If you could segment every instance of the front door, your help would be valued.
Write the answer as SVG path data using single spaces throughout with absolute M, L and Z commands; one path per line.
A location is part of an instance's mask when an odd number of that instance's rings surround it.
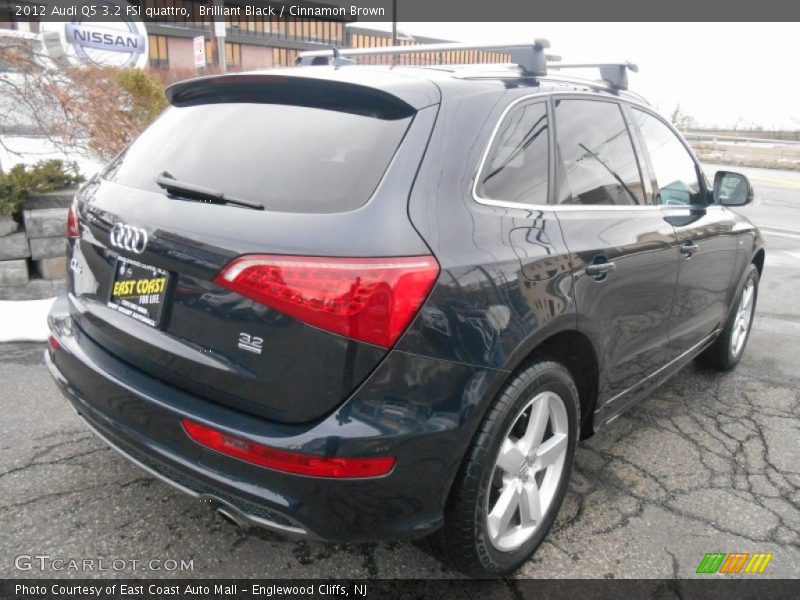
M 634 107 L 631 112 L 642 137 L 652 172 L 656 180 L 653 185 L 655 202 L 678 210 L 670 219 L 676 231 L 678 248 L 680 253 L 678 279 L 670 320 L 670 360 L 678 357 L 701 345 L 721 325 L 727 314 L 730 290 L 737 260 L 738 240 L 733 230 L 734 222 L 727 209 L 710 202 L 698 165 L 682 141 L 664 121 L 649 113 Z

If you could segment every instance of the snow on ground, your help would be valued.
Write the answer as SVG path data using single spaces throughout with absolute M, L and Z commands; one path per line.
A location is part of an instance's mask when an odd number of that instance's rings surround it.
M 58 159 L 75 161 L 78 165 L 80 172 L 87 180 L 101 169 L 102 164 L 77 152 L 71 152 L 67 155 L 56 149 L 52 143 L 44 137 L 24 136 L 0 136 L 0 165 L 5 171 L 20 163 L 31 165 L 41 160 Z
M 0 301 L 0 342 L 19 341 L 46 341 L 48 336 L 47 315 L 55 299 L 21 301 Z
M 22 301 L 0 301 L 0 342 L 17 341 L 46 341 L 48 334 L 46 317 L 54 301 L 54 299 Z M 78 165 L 81 174 L 88 179 L 101 169 L 101 164 L 94 160 L 82 156 L 78 153 L 72 153 L 68 156 L 56 149 L 46 138 L 25 136 L 0 136 L 0 165 L 5 171 L 20 163 L 31 165 L 41 160 L 54 159 L 74 160 Z

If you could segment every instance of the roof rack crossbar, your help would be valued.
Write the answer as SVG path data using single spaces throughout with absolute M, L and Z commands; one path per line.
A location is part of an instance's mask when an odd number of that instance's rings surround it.
M 629 70 L 633 72 L 638 72 L 638 65 L 628 62 L 620 62 L 618 63 L 573 63 L 567 64 L 563 63 L 559 63 L 552 65 L 552 69 L 570 69 L 599 68 L 601 79 L 609 84 L 610 87 L 617 90 L 628 90 L 628 78 L 627 73 Z
M 546 75 L 548 60 L 559 60 L 558 57 L 545 54 L 545 50 L 551 46 L 547 39 L 536 39 L 532 42 L 511 44 L 506 43 L 484 44 L 462 43 L 441 43 L 346 49 L 334 49 L 306 51 L 298 54 L 295 64 L 302 66 L 324 64 L 332 64 L 339 66 L 352 63 L 347 57 L 384 55 L 392 56 L 408 54 L 479 50 L 510 53 L 512 60 L 527 74 L 538 76 Z
M 628 71 L 638 72 L 638 65 L 629 62 L 579 63 L 562 63 L 560 57 L 544 52 L 551 45 L 547 39 L 536 39 L 532 42 L 477 44 L 456 42 L 344 49 L 334 48 L 319 50 L 305 51 L 298 54 L 296 61 L 298 66 L 329 64 L 339 67 L 356 63 L 349 57 L 368 56 L 392 56 L 421 53 L 438 53 L 476 50 L 509 53 L 512 61 L 525 75 L 540 76 L 546 75 L 549 67 L 554 70 L 595 68 L 599 69 L 601 78 L 611 88 L 617 90 L 628 90 Z

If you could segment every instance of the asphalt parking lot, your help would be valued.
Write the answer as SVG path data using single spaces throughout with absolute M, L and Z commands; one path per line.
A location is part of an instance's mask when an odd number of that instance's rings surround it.
M 530 562 L 516 576 L 522 578 L 571 577 L 691 577 L 706 552 L 767 552 L 775 554 L 763 577 L 798 577 L 800 567 L 800 307 L 800 174 L 741 168 L 753 179 L 758 201 L 743 211 L 764 228 L 769 250 L 747 355 L 734 373 L 721 374 L 690 365 L 655 394 L 579 447 L 569 492 L 554 529 Z M 290 541 L 266 531 L 241 531 L 197 502 L 144 473 L 104 445 L 83 427 L 51 382 L 41 357 L 43 344 L 7 344 L 0 349 L 0 577 L 173 576 L 214 577 L 456 577 L 414 543 L 346 545 Z M 122 560 L 129 562 L 122 571 L 55 571 L 18 561 L 20 555 L 48 555 L 52 558 Z M 142 564 L 152 559 L 192 561 L 192 570 L 142 571 Z

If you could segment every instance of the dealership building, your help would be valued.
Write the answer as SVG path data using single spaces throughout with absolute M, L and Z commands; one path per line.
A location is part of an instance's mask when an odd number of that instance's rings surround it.
M 233 71 L 293 65 L 299 51 L 332 48 L 388 46 L 393 43 L 392 34 L 363 26 L 352 17 L 323 3 L 303 2 L 305 14 L 322 16 L 290 16 L 279 18 L 266 15 L 247 16 L 247 3 L 234 0 L 132 0 L 98 0 L 113 5 L 121 5 L 131 14 L 156 15 L 155 19 L 124 18 L 114 22 L 95 23 L 77 20 L 70 22 L 38 22 L 34 16 L 17 16 L 0 7 L 0 29 L 41 36 L 47 48 L 96 63 L 143 67 L 158 71 L 168 80 L 180 79 L 193 75 L 201 62 L 205 62 L 204 72 Z M 501 54 L 482 51 L 412 53 L 398 58 L 398 62 L 414 64 L 445 64 L 483 62 L 504 62 L 509 59 Z M 394 40 L 399 45 L 404 45 L 442 41 L 400 34 Z M 359 62 L 384 62 L 386 57 L 368 57 Z M 114 39 L 119 41 L 118 48 L 113 47 Z M 123 61 L 122 55 L 133 57 Z

